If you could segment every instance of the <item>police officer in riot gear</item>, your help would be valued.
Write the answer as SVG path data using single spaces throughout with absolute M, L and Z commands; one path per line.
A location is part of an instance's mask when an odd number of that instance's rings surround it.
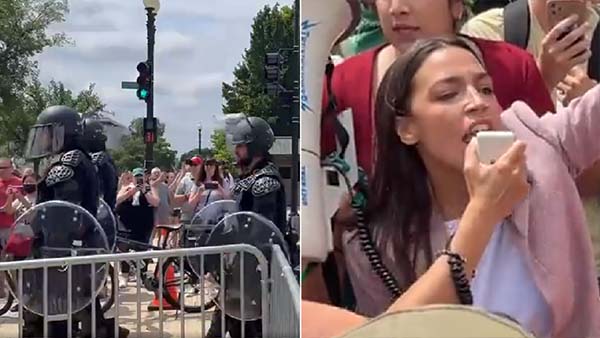
M 283 234 L 287 232 L 285 192 L 281 176 L 277 167 L 272 161 L 269 151 L 275 140 L 274 134 L 269 124 L 260 117 L 244 117 L 226 129 L 231 142 L 235 147 L 235 153 L 241 173 L 240 179 L 233 188 L 233 193 L 241 211 L 252 211 L 269 219 L 280 229 Z M 207 338 L 225 337 L 221 333 L 221 311 L 216 309 Z M 241 337 L 241 322 L 226 315 L 226 329 L 232 338 Z M 250 337 L 261 337 L 261 321 L 246 321 L 245 336 Z
M 96 170 L 89 156 L 85 151 L 82 144 L 83 128 L 82 120 L 78 112 L 66 106 L 51 106 L 39 114 L 36 124 L 31 129 L 26 152 L 29 159 L 39 159 L 59 154 L 60 159 L 49 167 L 43 178 L 38 189 L 38 203 L 53 200 L 61 200 L 80 205 L 92 214 L 96 215 L 98 204 L 98 186 L 96 178 Z
M 242 174 L 239 181 L 234 187 L 233 191 L 241 211 L 252 211 L 269 219 L 285 234 L 286 230 L 286 204 L 284 186 L 278 169 L 272 161 L 269 151 L 275 140 L 274 134 L 269 124 L 261 118 L 255 117 L 247 117 L 240 120 L 231 130 L 231 141 L 235 146 L 235 152 Z
M 100 195 L 113 211 L 115 207 L 118 181 L 116 166 L 111 157 L 106 151 L 106 142 L 107 138 L 104 132 L 103 125 L 96 119 L 88 118 L 84 120 L 84 146 L 90 154 L 92 161 L 96 166 L 98 171 L 99 191 Z
M 83 122 L 79 113 L 70 107 L 62 106 L 51 106 L 39 114 L 35 125 L 31 128 L 27 145 L 26 154 L 29 159 L 39 159 L 56 156 L 60 159 L 50 165 L 39 184 L 38 189 L 38 203 L 54 200 L 60 200 L 70 202 L 81 206 L 95 216 L 97 212 L 99 194 L 96 168 L 83 145 Z M 24 337 L 41 337 L 43 333 L 43 318 L 27 311 L 24 315 Z M 99 300 L 95 301 L 98 330 L 98 337 L 113 337 L 113 327 L 110 321 L 103 318 Z M 74 315 L 74 322 L 81 321 L 83 325 L 81 336 L 88 337 L 91 331 L 91 306 Z M 49 336 L 55 338 L 67 336 L 67 321 L 49 322 Z M 129 331 L 122 329 L 120 336 L 125 337 Z

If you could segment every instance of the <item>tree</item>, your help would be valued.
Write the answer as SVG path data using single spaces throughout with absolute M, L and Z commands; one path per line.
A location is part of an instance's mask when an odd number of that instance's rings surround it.
M 40 53 L 44 48 L 63 45 L 68 41 L 64 33 L 48 34 L 47 28 L 53 24 L 63 22 L 68 11 L 67 0 L 2 0 L 0 4 L 0 38 L 3 42 L 3 47 L 0 52 L 0 98 L 5 100 L 12 95 L 18 95 L 37 74 L 37 63 L 31 58 Z
M 63 45 L 69 41 L 63 33 L 49 34 L 47 28 L 53 24 L 63 22 L 68 9 L 66 0 L 1 0 L 0 5 L 0 144 L 0 152 L 4 155 L 18 156 L 22 155 L 29 129 L 41 110 L 37 109 L 45 103 L 43 92 L 40 85 L 36 82 L 38 71 L 36 62 L 32 58 L 48 47 Z
M 143 132 L 143 118 L 137 118 L 132 120 L 129 127 L 133 134 L 125 137 L 121 148 L 111 153 L 119 171 L 131 170 L 137 167 L 142 167 L 144 163 L 145 146 L 142 134 Z M 159 122 L 157 142 L 154 145 L 154 166 L 158 167 L 164 170 L 170 170 L 175 168 L 175 161 L 177 152 L 171 149 L 171 146 L 164 137 L 165 125 Z
M 14 108 L 4 111 L 0 116 L 0 144 L 4 144 L 9 145 L 4 150 L 8 155 L 15 156 L 22 156 L 29 130 L 34 123 L 39 113 L 48 107 L 54 105 L 65 105 L 74 108 L 85 117 L 99 114 L 106 106 L 102 101 L 98 94 L 94 91 L 95 85 L 92 83 L 84 90 L 75 95 L 60 82 L 52 81 L 45 87 L 38 80 L 34 80 L 33 83 L 27 86 L 19 98 L 10 98 L 9 104 Z
M 225 114 L 242 112 L 252 116 L 262 117 L 272 124 L 277 122 L 278 115 L 274 103 L 274 99 L 264 93 L 266 82 L 264 75 L 264 57 L 267 52 L 276 52 L 281 48 L 291 48 L 293 44 L 293 9 L 287 6 L 280 7 L 276 4 L 273 8 L 266 6 L 254 17 L 250 39 L 250 47 L 244 51 L 242 60 L 233 71 L 234 79 L 231 84 L 222 83 L 222 95 L 225 102 L 222 107 Z M 289 85 L 293 76 L 285 71 L 284 83 Z
M 228 149 L 226 139 L 226 135 L 224 130 L 215 130 L 211 136 L 211 141 L 213 148 L 213 154 L 214 158 L 220 161 L 223 161 L 228 164 L 229 169 L 232 170 L 230 165 L 235 159 L 230 149 Z

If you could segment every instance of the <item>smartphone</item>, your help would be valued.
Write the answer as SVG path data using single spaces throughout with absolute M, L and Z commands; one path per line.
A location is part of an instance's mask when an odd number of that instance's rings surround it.
M 7 191 L 11 191 L 23 193 L 23 186 L 21 185 L 9 185 Z
M 586 22 L 587 18 L 587 8 L 586 3 L 580 0 L 548 0 L 547 7 L 550 27 L 555 27 L 556 25 L 570 16 L 576 14 L 578 17 L 578 22 L 560 35 L 557 40 L 560 40 L 573 30 Z
M 204 183 L 204 185 L 205 189 L 210 190 L 214 190 L 218 188 L 218 183 L 214 182 L 206 182 L 208 183 Z
M 509 131 L 482 131 L 476 134 L 480 162 L 484 164 L 494 164 L 511 146 L 515 141 L 515 137 L 513 133 Z

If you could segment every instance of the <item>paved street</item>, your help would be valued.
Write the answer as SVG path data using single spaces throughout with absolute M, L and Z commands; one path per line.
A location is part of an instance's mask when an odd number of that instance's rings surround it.
M 119 320 L 120 325 L 132 331 L 129 337 L 151 338 L 160 337 L 160 324 L 158 311 L 150 312 L 146 309 L 152 299 L 152 295 L 142 288 L 141 303 L 141 308 L 140 335 L 136 334 L 138 320 L 136 302 L 137 296 L 136 294 L 135 283 L 129 283 L 130 287 L 121 291 L 120 295 Z M 203 317 L 205 320 L 205 333 L 208 329 L 213 312 L 212 310 L 203 314 L 185 314 L 185 337 L 190 338 L 196 338 L 203 337 L 201 333 L 202 323 Z M 181 313 L 176 311 L 164 311 L 163 322 L 164 337 L 181 337 Z M 13 338 L 18 337 L 18 328 L 16 314 L 9 312 L 0 318 L 0 338 Z M 114 307 L 107 314 L 108 317 L 112 317 L 115 311 Z

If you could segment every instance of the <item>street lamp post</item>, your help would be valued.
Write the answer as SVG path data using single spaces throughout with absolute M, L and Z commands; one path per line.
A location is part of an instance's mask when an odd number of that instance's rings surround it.
M 199 122 L 197 126 L 198 134 L 198 150 L 199 148 L 198 154 L 200 155 L 202 148 L 202 124 L 200 123 Z
M 150 71 L 149 96 L 146 102 L 146 115 L 147 121 L 153 121 L 154 119 L 153 107 L 154 99 L 154 55 L 155 35 L 156 31 L 155 20 L 157 13 L 160 8 L 160 4 L 159 0 L 142 0 L 147 14 L 147 60 Z M 153 142 L 146 142 L 145 159 L 144 167 L 149 170 L 152 166 L 153 162 Z M 155 126 L 156 129 L 159 126 Z

